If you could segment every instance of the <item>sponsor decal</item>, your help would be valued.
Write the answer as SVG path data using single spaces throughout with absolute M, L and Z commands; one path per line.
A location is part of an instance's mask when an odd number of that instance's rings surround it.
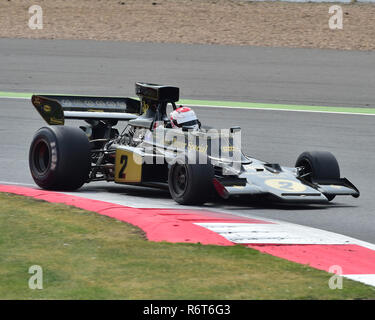
M 50 113 L 52 109 L 51 106 L 47 105 L 44 105 L 43 108 L 44 112 L 49 113 Z
M 265 184 L 270 187 L 283 191 L 292 192 L 302 192 L 306 190 L 306 186 L 296 181 L 285 179 L 267 179 L 266 181 L 265 179 Z

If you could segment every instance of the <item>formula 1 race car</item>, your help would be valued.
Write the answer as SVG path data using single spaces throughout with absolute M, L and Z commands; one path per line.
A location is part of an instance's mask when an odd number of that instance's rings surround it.
M 55 190 L 74 190 L 91 181 L 113 181 L 120 184 L 132 184 L 157 187 L 168 186 L 172 199 L 181 204 L 201 204 L 211 201 L 218 195 L 225 199 L 232 196 L 262 196 L 277 200 L 297 202 L 329 202 L 337 195 L 351 195 L 359 198 L 359 191 L 349 180 L 340 177 L 339 165 L 335 157 L 329 152 L 304 152 L 298 158 L 294 167 L 283 167 L 275 163 L 264 162 L 245 155 L 241 151 L 239 127 L 232 127 L 224 131 L 200 127 L 196 130 L 173 127 L 167 113 L 167 107 L 177 110 L 176 103 L 179 99 L 179 88 L 137 82 L 135 86 L 139 99 L 114 97 L 69 96 L 53 95 L 33 95 L 32 102 L 35 108 L 49 125 L 38 130 L 31 143 L 29 155 L 29 164 L 32 176 L 36 184 L 44 189 Z M 88 124 L 78 127 L 64 125 L 65 119 L 76 119 L 83 120 Z M 121 133 L 116 127 L 120 123 L 125 125 Z

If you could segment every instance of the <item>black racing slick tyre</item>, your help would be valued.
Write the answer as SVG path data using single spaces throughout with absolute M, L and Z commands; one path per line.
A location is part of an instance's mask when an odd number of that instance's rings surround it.
M 41 128 L 37 131 L 32 141 L 29 152 L 29 165 L 32 177 L 37 185 L 44 189 L 53 190 L 75 190 L 81 187 L 87 181 L 91 164 L 91 160 L 90 144 L 86 135 L 81 129 L 67 126 L 53 126 Z
M 168 175 L 168 180 L 169 190 L 172 197 L 177 203 L 184 205 L 199 205 L 209 201 L 212 198 L 214 190 L 213 185 L 214 170 L 212 164 L 185 164 L 177 162 L 170 167 Z
M 306 180 L 311 182 L 328 181 L 332 181 L 340 179 L 340 171 L 338 163 L 335 157 L 332 153 L 323 151 L 313 151 L 311 152 L 303 152 L 298 158 L 296 162 L 295 167 L 303 167 L 301 175 L 304 175 Z M 332 200 L 336 197 L 331 195 L 325 195 L 330 202 Z

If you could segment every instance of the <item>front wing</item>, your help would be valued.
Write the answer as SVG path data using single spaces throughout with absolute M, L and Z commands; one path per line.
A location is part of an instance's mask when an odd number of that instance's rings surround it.
M 261 174 L 257 172 L 253 172 L 249 170 L 239 175 L 239 178 L 246 178 L 246 184 L 242 185 L 222 186 L 222 193 L 226 198 L 235 195 L 269 195 L 283 201 L 302 202 L 324 202 L 328 201 L 327 197 L 339 195 L 350 195 L 354 197 L 359 197 L 359 191 L 350 181 L 344 178 L 333 181 L 324 181 L 311 183 L 298 178 L 298 177 L 289 172 L 282 172 L 276 175 L 270 172 L 262 172 Z

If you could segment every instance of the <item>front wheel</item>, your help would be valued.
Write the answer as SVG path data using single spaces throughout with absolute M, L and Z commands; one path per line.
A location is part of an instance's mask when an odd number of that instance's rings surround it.
M 332 181 L 340 179 L 340 171 L 338 163 L 335 157 L 332 153 L 323 151 L 315 151 L 311 152 L 303 152 L 298 158 L 296 162 L 295 167 L 301 167 L 300 175 L 306 180 L 310 182 L 328 181 Z M 326 195 L 327 199 L 330 201 L 336 197 L 333 195 Z
M 214 170 L 211 164 L 185 164 L 177 162 L 170 167 L 168 175 L 168 180 L 169 190 L 172 197 L 177 203 L 185 205 L 197 205 L 205 203 L 211 199 L 214 190 L 212 180 L 214 176 Z
M 31 143 L 29 154 L 29 165 L 32 177 L 37 185 L 44 189 L 55 190 L 74 190 L 80 188 L 86 181 L 90 172 L 91 160 L 90 143 L 85 133 L 79 128 L 63 126 L 42 127 L 37 131 Z

